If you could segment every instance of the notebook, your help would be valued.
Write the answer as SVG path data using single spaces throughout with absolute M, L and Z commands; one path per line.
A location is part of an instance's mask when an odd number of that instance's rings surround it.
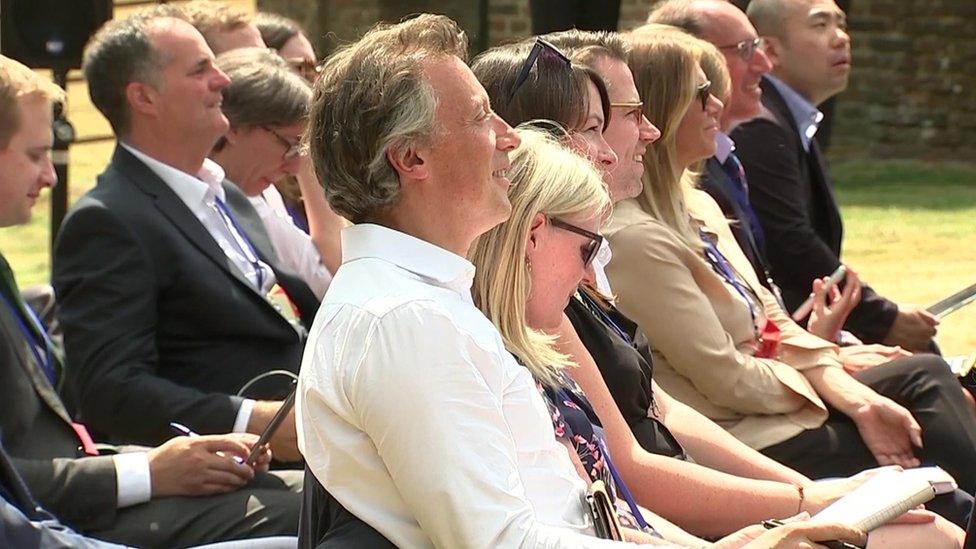
M 935 497 L 936 489 L 925 469 L 931 470 L 936 469 L 946 476 L 945 472 L 937 468 L 923 468 L 919 472 L 906 474 L 897 470 L 884 470 L 879 472 L 853 491 L 825 508 L 809 520 L 819 522 L 839 522 L 867 532 L 876 528 Z M 937 482 L 944 482 L 943 476 L 937 475 Z M 941 489 L 951 486 L 951 481 L 949 485 L 941 484 Z

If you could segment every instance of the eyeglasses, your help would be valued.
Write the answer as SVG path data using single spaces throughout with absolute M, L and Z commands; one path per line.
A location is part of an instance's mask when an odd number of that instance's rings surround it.
M 616 108 L 641 109 L 643 106 L 643 101 L 638 101 L 634 102 L 610 102 L 609 105 L 612 108 Z
M 322 71 L 322 65 L 317 63 L 313 60 L 305 58 L 288 58 L 284 60 L 300 75 L 307 81 L 311 83 L 315 81 L 317 77 Z
M 581 250 L 581 256 L 584 267 L 588 267 L 592 262 L 596 256 L 604 240 L 603 236 L 581 228 L 550 216 L 549 220 L 553 226 L 589 238 L 590 242 L 585 248 Z
M 261 126 L 262 129 L 268 132 L 283 146 L 285 150 L 282 156 L 282 161 L 287 162 L 300 155 L 302 151 L 302 146 L 300 142 L 293 142 L 284 137 L 271 127 L 267 126 Z
M 765 41 L 762 37 L 758 37 L 754 38 L 746 39 L 736 43 L 718 47 L 719 50 L 733 49 L 737 50 L 738 55 L 745 61 L 750 61 L 757 50 L 763 46 Z
M 708 101 L 711 96 L 710 89 L 712 85 L 710 81 L 706 81 L 701 84 L 697 86 L 695 91 L 697 99 L 701 102 L 702 110 L 706 110 Z
M 518 90 L 525 82 L 528 78 L 532 68 L 540 58 L 549 59 L 557 59 L 566 67 L 571 66 L 571 60 L 562 52 L 557 48 L 548 42 L 538 37 L 535 43 L 519 70 L 509 95 L 508 101 L 510 102 L 515 96 Z

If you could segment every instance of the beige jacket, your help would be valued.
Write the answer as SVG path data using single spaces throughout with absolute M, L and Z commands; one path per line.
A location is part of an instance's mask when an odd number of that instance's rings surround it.
M 717 204 L 705 192 L 694 190 L 689 197 L 689 207 L 697 221 L 717 238 L 717 247 L 748 286 L 760 320 L 770 318 L 783 333 L 776 359 L 755 358 L 758 340 L 748 305 L 738 292 L 713 270 L 702 253 L 685 244 L 673 231 L 644 212 L 634 199 L 617 203 L 607 234 L 614 254 L 607 270 L 621 311 L 638 323 L 650 340 L 655 360 L 655 379 L 671 395 L 714 420 L 751 447 L 761 449 L 786 440 L 807 429 L 819 427 L 829 415 L 824 404 L 801 372 L 814 367 L 841 367 L 836 347 L 796 325 L 759 281 L 732 234 Z

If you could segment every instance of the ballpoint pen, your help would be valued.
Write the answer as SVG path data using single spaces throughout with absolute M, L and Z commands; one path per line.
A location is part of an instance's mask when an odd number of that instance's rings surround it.
M 176 422 L 170 422 L 169 425 L 173 431 L 180 435 L 193 438 L 201 436 L 200 435 L 184 425 Z M 241 464 L 245 463 L 244 459 L 236 455 L 231 457 L 236 463 Z M 219 451 L 215 454 L 222 457 L 226 457 L 223 452 Z

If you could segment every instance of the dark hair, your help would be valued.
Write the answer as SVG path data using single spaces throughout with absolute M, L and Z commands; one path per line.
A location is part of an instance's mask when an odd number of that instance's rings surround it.
M 609 120 L 609 100 L 605 83 L 597 73 L 588 67 L 574 63 L 566 64 L 563 59 L 543 55 L 538 58 L 528 77 L 513 96 L 512 90 L 521 68 L 535 42 L 523 42 L 490 49 L 476 57 L 471 66 L 475 75 L 487 91 L 493 110 L 512 127 L 534 119 L 552 120 L 571 130 L 579 129 L 585 121 L 589 106 L 586 82 L 591 81 L 598 91 L 604 116 L 604 130 Z
M 575 29 L 552 33 L 542 36 L 549 42 L 563 51 L 572 59 L 591 66 L 595 59 L 602 56 L 621 61 L 628 62 L 629 45 L 621 35 L 615 32 L 603 31 L 586 31 Z
M 129 111 L 125 91 L 126 86 L 133 81 L 156 83 L 158 73 L 168 60 L 152 47 L 147 31 L 155 21 L 165 18 L 189 21 L 180 9 L 170 5 L 160 5 L 141 10 L 128 17 L 111 21 L 102 26 L 86 46 L 82 68 L 87 82 L 92 103 L 107 119 L 116 135 L 125 135 L 129 129 Z
M 266 12 L 259 12 L 254 19 L 254 23 L 258 29 L 265 44 L 272 49 L 279 50 L 291 39 L 300 34 L 305 34 L 300 24 L 294 20 L 276 13 Z

